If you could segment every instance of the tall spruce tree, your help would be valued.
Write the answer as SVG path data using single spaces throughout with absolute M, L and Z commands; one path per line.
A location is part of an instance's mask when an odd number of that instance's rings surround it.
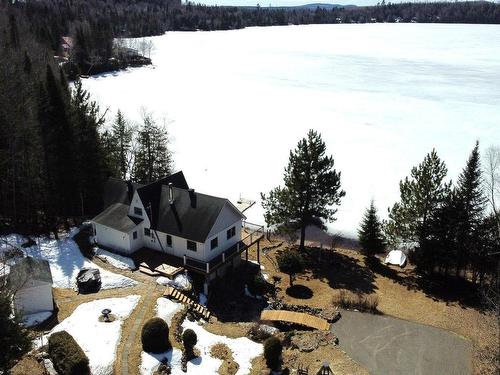
M 378 216 L 374 201 L 372 200 L 365 213 L 358 232 L 358 239 L 362 249 L 362 252 L 368 257 L 372 257 L 375 255 L 384 251 L 386 245 L 384 235 L 382 229 L 382 224 Z
M 457 266 L 456 270 L 458 275 L 461 270 L 463 270 L 470 261 L 472 255 L 478 251 L 476 247 L 478 243 L 478 229 L 481 224 L 485 211 L 486 197 L 484 196 L 482 175 L 479 150 L 479 143 L 477 142 L 469 157 L 465 167 L 459 176 L 456 189 L 457 205 L 457 220 L 456 225 L 458 238 L 457 239 Z
M 167 131 L 165 127 L 158 126 L 150 114 L 145 114 L 143 118 L 143 125 L 138 129 L 137 141 L 138 145 L 134 157 L 134 165 L 132 173 L 132 178 L 134 181 L 146 184 L 155 181 L 172 173 L 173 163 L 172 155 L 168 147 L 169 140 Z
M 125 118 L 119 109 L 115 118 L 112 128 L 111 136 L 114 140 L 115 146 L 112 151 L 113 170 L 117 177 L 123 179 L 127 179 L 130 174 L 131 158 L 131 146 L 133 134 L 133 130 L 129 123 Z
M 300 249 L 304 248 L 306 226 L 312 225 L 325 229 L 325 222 L 334 221 L 338 206 L 345 193 L 341 188 L 341 173 L 335 170 L 333 156 L 326 156 L 326 146 L 320 134 L 314 130 L 310 130 L 305 138 L 300 141 L 295 149 L 290 152 L 288 165 L 285 169 L 284 178 L 284 187 L 279 186 L 270 191 L 268 195 L 261 193 L 262 204 L 265 211 L 265 219 L 268 225 L 276 225 L 279 229 L 294 230 L 300 230 Z
M 389 211 L 389 220 L 386 224 L 386 233 L 392 242 L 405 241 L 423 241 L 429 233 L 429 224 L 434 214 L 443 203 L 450 191 L 451 183 L 446 183 L 444 180 L 447 174 L 447 169 L 444 162 L 439 158 L 434 148 L 431 153 L 426 155 L 422 163 L 412 169 L 410 178 L 407 177 L 400 182 L 400 201 L 395 204 Z

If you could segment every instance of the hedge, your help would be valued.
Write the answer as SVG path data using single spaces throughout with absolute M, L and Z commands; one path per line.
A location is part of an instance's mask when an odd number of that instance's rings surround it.
M 60 331 L 51 335 L 48 340 L 48 353 L 53 363 L 55 368 L 59 375 L 90 375 L 89 360 L 79 345 L 69 333 L 65 331 Z
M 146 352 L 155 353 L 162 353 L 170 349 L 171 347 L 169 340 L 169 328 L 167 324 L 163 319 L 159 318 L 152 318 L 146 322 L 142 329 L 141 336 L 143 350 Z

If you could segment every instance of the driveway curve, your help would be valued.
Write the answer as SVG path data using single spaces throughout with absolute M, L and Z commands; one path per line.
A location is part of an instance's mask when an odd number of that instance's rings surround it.
M 437 328 L 403 320 L 393 317 L 348 311 L 343 311 L 341 319 L 332 325 L 331 330 L 339 337 L 339 345 L 350 357 L 368 370 L 372 375 L 471 375 L 471 345 L 469 341 L 453 333 Z

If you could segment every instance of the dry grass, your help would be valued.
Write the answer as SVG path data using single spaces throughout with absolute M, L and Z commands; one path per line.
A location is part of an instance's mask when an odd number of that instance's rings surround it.
M 332 304 L 336 307 L 340 307 L 346 309 L 356 309 L 363 312 L 378 313 L 377 307 L 379 302 L 379 298 L 376 294 L 372 294 L 368 295 L 358 293 L 354 293 L 344 289 L 341 289 L 336 292 L 332 298 Z
M 45 375 L 45 367 L 40 363 L 31 355 L 26 355 L 10 370 L 9 374 L 12 375 Z
M 221 365 L 218 370 L 218 375 L 235 375 L 239 369 L 239 365 L 234 360 L 232 352 L 229 347 L 225 344 L 221 343 L 216 343 L 211 347 L 210 351 L 210 355 L 214 358 L 220 359 L 222 361 Z

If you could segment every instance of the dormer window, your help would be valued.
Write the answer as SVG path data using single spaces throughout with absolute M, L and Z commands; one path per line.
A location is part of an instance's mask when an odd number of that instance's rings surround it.
M 134 207 L 134 214 L 140 216 L 142 216 L 142 209 L 139 207 Z

